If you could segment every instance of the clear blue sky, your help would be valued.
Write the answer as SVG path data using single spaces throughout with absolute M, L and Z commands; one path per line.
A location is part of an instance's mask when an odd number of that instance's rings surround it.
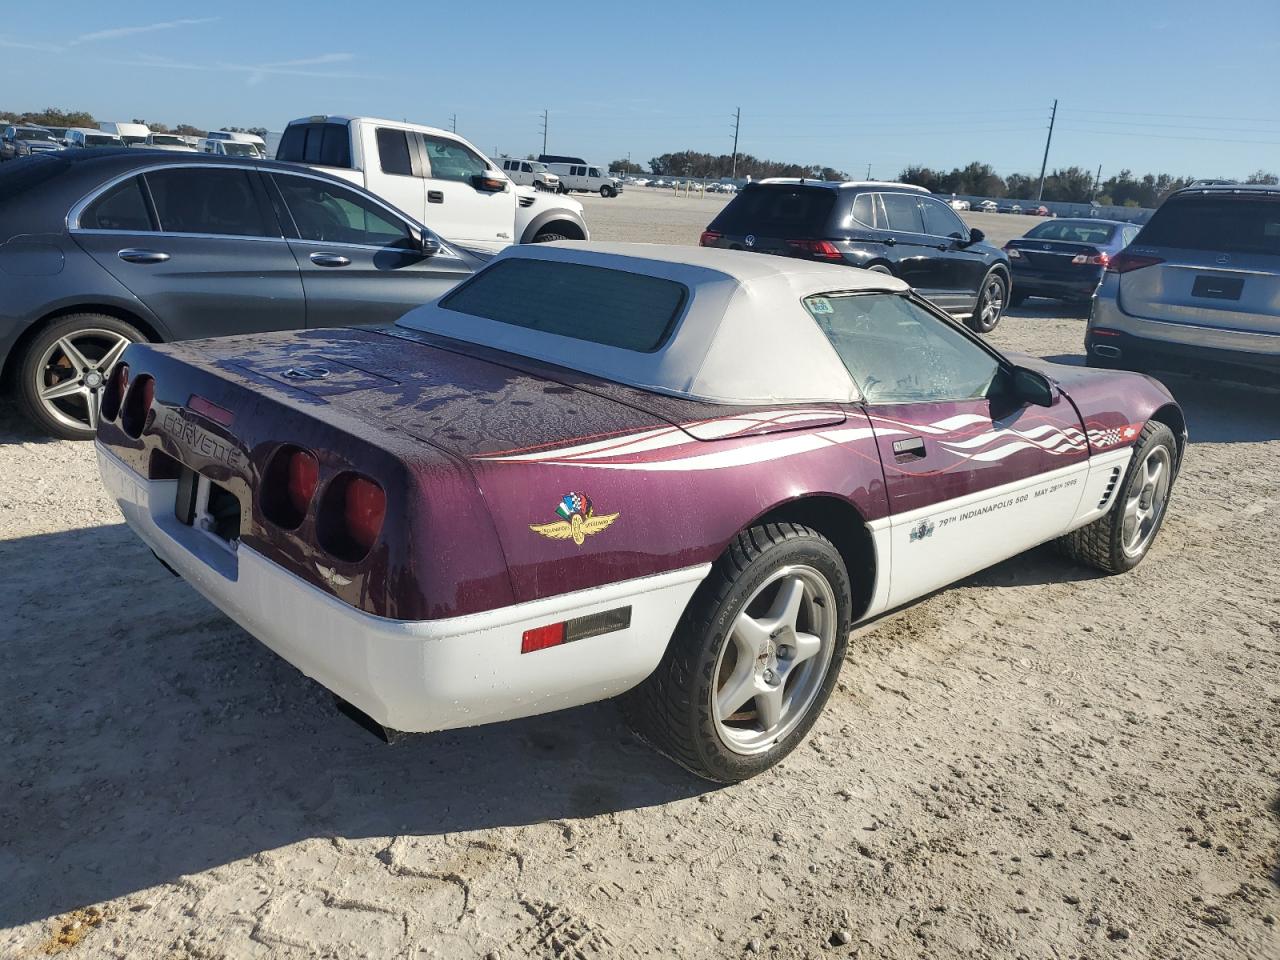
M 1051 101 L 1061 101 L 1049 164 L 1150 171 L 1201 176 L 1243 176 L 1260 167 L 1280 173 L 1280 0 L 1011 2 L 922 0 L 912 3 L 611 4 L 598 2 L 340 3 L 105 3 L 76 0 L 22 4 L 9 0 L 0 14 L 0 109 L 21 110 L 53 106 L 88 109 L 98 118 L 281 128 L 291 118 L 317 113 L 350 113 L 402 118 L 447 127 L 456 113 L 458 130 L 485 150 L 520 154 L 541 149 L 541 110 L 550 108 L 550 150 L 604 162 L 628 154 L 641 163 L 662 152 L 686 148 L 728 153 L 732 145 L 731 114 L 742 107 L 741 150 L 773 159 L 827 164 L 857 174 L 889 178 L 910 162 L 948 168 L 974 160 L 991 162 L 1000 173 L 1038 171 Z

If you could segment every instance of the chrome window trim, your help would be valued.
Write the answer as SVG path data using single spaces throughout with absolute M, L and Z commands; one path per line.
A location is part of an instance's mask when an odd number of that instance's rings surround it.
M 1199 272 L 1209 271 L 1223 273 L 1253 276 L 1263 276 L 1271 278 L 1280 278 L 1280 271 L 1271 271 L 1229 267 L 1213 265 L 1195 265 L 1167 262 L 1161 265 L 1176 269 L 1191 270 Z M 1239 256 L 1266 256 L 1269 254 L 1239 254 Z
M 290 240 L 284 237 L 270 237 L 229 234 L 211 234 L 187 232 L 161 231 L 144 231 L 114 230 L 95 228 L 75 228 L 72 232 L 78 235 L 92 236 L 97 235 L 118 236 L 127 235 L 165 237 L 188 239 L 219 240 L 235 240 L 286 243 Z
M 916 198 L 921 205 L 922 223 L 922 228 L 925 224 L 924 207 L 925 202 L 932 202 L 945 208 L 959 223 L 964 233 L 961 237 L 967 237 L 970 229 L 948 204 L 932 196 L 925 196 L 921 195 Z M 940 235 L 926 232 L 921 235 L 938 239 L 953 240 L 958 239 L 952 235 Z

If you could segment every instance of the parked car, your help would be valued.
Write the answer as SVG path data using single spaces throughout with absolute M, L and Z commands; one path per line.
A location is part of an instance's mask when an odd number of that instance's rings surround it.
M 47 126 L 43 128 L 48 130 L 55 140 L 65 145 L 65 139 L 67 132 L 70 128 L 58 126 Z
M 981 212 L 988 213 L 995 213 L 999 211 L 999 206 L 995 200 L 983 200 L 977 204 L 976 209 Z
M 143 145 L 151 149 L 189 153 L 194 152 L 184 137 L 175 134 L 153 133 L 148 135 Z
M 127 349 L 111 377 L 96 438 L 102 481 L 132 528 L 168 567 L 276 652 L 334 692 L 368 729 L 427 732 L 523 717 L 623 694 L 630 722 L 665 754 L 710 781 L 737 782 L 773 766 L 803 740 L 836 685 L 852 626 L 1051 539 L 1080 562 L 1114 574 L 1143 560 L 1160 529 L 1186 441 L 1183 415 L 1167 390 L 1147 377 L 1008 359 L 889 275 L 715 249 L 626 244 L 513 246 L 443 298 L 403 316 L 394 330 L 311 331 Z
M 0 171 L 0 275 L 8 280 L 0 306 L 0 366 L 34 423 L 53 435 L 72 439 L 91 436 L 108 370 L 129 343 L 356 323 L 386 323 L 449 288 L 480 264 L 477 258 L 443 243 L 431 232 L 368 193 L 341 180 L 285 164 L 126 150 L 67 150 L 4 164 Z
M 452 241 L 493 253 L 509 244 L 563 239 L 584 240 L 589 238 L 580 203 L 516 185 L 472 144 L 448 131 L 406 123 L 363 117 L 307 117 L 290 123 L 283 134 L 276 159 L 305 164 L 355 182 L 417 219 L 429 222 L 434 230 Z
M 99 128 L 102 132 L 119 138 L 127 146 L 143 144 L 151 133 L 150 129 L 145 124 L 128 122 L 100 122 Z
M 982 230 L 967 227 L 950 207 L 921 187 L 889 182 L 830 182 L 776 178 L 752 182 L 728 203 L 702 234 L 700 245 L 752 251 L 847 265 L 898 276 L 947 311 L 964 316 L 974 329 L 986 333 L 998 324 L 1010 291 L 1010 268 L 1006 254 L 985 242 Z
M 620 179 L 602 172 L 601 167 L 585 164 L 553 163 L 547 166 L 559 179 L 559 189 L 566 194 L 575 191 L 599 193 L 603 197 L 614 197 L 624 188 Z
M 0 132 L 0 162 L 62 149 L 63 145 L 46 128 L 28 125 L 7 125 Z
M 127 146 L 120 137 L 90 128 L 71 128 L 67 131 L 65 141 L 68 148 L 116 147 Z
M 260 156 L 268 156 L 266 141 L 260 135 L 237 131 L 207 131 L 206 140 L 223 141 L 254 144 Z
M 264 154 L 257 144 L 245 141 L 206 138 L 201 141 L 201 152 L 218 156 L 249 158 L 262 158 Z
M 1049 209 L 1043 205 L 1033 205 L 1026 208 L 1022 211 L 1025 215 L 1042 217 L 1046 217 L 1050 215 Z
M 1276 384 L 1280 377 L 1280 186 L 1230 184 L 1180 190 L 1161 205 L 1127 248 L 1111 260 L 1094 300 L 1085 340 L 1087 360 L 1090 366 L 1146 370 L 1165 370 L 1217 375 L 1230 379 Z
M 504 157 L 499 161 L 502 169 L 513 183 L 524 186 L 531 186 L 541 190 L 558 191 L 560 186 L 559 177 L 548 169 L 547 165 L 533 160 Z
M 1004 247 L 1012 269 L 1013 291 L 1010 303 L 1016 307 L 1032 296 L 1048 297 L 1076 303 L 1089 303 L 1109 263 L 1138 233 L 1138 226 L 1118 221 L 1081 218 L 1060 218 L 1036 225 L 1021 238 L 1010 240 Z
M 966 211 L 970 210 L 970 202 L 966 200 L 960 199 L 953 197 L 949 202 L 949 206 L 956 211 Z

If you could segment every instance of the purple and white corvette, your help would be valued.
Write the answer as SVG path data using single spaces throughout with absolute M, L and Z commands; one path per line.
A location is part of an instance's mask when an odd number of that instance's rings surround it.
M 129 348 L 107 386 L 96 440 L 102 477 L 132 527 L 166 564 L 261 641 L 327 687 L 368 724 L 395 731 L 431 731 L 526 716 L 620 695 L 640 734 L 699 776 L 740 781 L 774 764 L 806 735 L 834 686 L 851 626 L 1048 540 L 1109 573 L 1131 569 L 1147 552 L 1159 529 L 1187 439 L 1182 413 L 1164 386 L 1145 376 L 1008 359 L 887 275 L 733 251 L 644 245 L 552 244 L 512 247 L 451 292 L 385 328 L 324 329 Z

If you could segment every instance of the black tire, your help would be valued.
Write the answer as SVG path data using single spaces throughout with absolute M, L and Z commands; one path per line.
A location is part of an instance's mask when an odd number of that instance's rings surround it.
M 1149 551 L 1162 525 L 1179 464 L 1176 439 L 1167 425 L 1151 419 L 1140 432 L 1122 482 L 1113 495 L 1114 501 L 1105 515 L 1057 540 L 1056 545 L 1067 557 L 1110 574 L 1125 572 L 1137 566 Z M 1165 468 L 1169 471 L 1167 484 L 1150 530 L 1136 553 L 1125 550 L 1125 507 L 1143 486 L 1145 466 L 1157 447 L 1164 451 Z
M 95 431 L 88 423 L 96 421 L 96 404 L 100 399 L 109 369 L 99 371 L 102 378 L 90 395 L 95 407 L 91 416 L 88 409 L 89 398 L 68 398 L 52 405 L 41 398 L 41 391 L 51 385 L 51 378 L 59 376 L 59 382 L 70 382 L 72 369 L 64 353 L 59 363 L 47 364 L 43 362 L 48 351 L 64 338 L 80 335 L 88 339 L 90 347 L 95 339 L 105 343 L 109 333 L 133 343 L 145 342 L 147 338 L 135 327 L 112 316 L 94 313 L 82 313 L 65 316 L 45 327 L 28 342 L 18 365 L 17 395 L 29 417 L 40 429 L 56 437 L 73 440 L 93 439 Z M 74 422 L 83 406 L 85 417 L 78 426 Z M 99 360 L 99 355 L 86 354 L 86 359 Z M 60 369 L 66 369 L 67 375 L 57 374 Z M 54 413 L 51 406 L 63 414 Z
M 1009 295 L 1008 305 L 1011 307 L 1019 307 L 1023 305 L 1030 296 L 1026 293 L 1014 292 Z
M 740 533 L 716 563 L 691 600 L 656 671 L 623 698 L 623 708 L 633 729 L 660 751 L 699 777 L 722 783 L 740 782 L 775 765 L 801 742 L 821 712 L 835 684 L 848 642 L 852 604 L 849 577 L 840 554 L 824 536 L 805 526 L 784 522 L 757 526 Z M 748 602 L 787 566 L 819 573 L 835 599 L 834 630 L 830 659 L 813 666 L 826 672 L 800 681 L 815 684 L 807 707 L 787 720 L 783 735 L 766 748 L 750 754 L 731 749 L 720 733 L 711 702 L 717 684 L 716 667 L 721 665 L 721 653 L 731 641 L 732 628 Z
M 543 243 L 570 239 L 562 234 L 549 231 L 544 231 L 537 234 L 532 241 L 534 243 Z
M 603 198 L 609 198 L 615 195 L 615 191 L 607 185 L 600 187 L 600 196 Z
M 968 324 L 975 332 L 988 333 L 997 326 L 1003 314 L 1004 307 L 1008 300 L 1009 286 L 1008 279 L 1001 270 L 993 269 L 986 274 L 978 291 L 978 299 L 974 312 L 968 320 Z M 988 304 L 995 304 L 994 311 L 991 315 L 987 314 Z

